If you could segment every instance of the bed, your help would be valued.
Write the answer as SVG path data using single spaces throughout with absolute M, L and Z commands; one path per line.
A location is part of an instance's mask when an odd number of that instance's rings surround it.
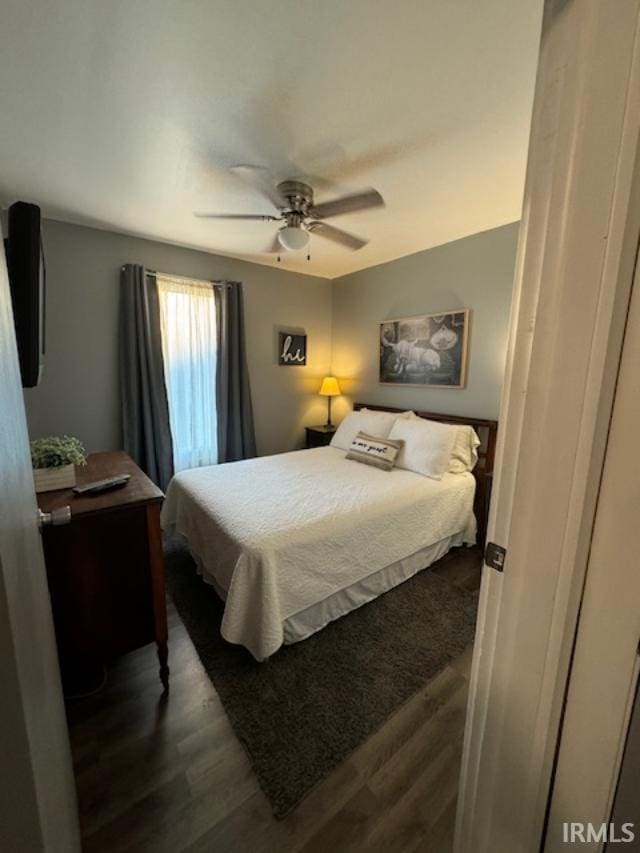
M 185 541 L 204 580 L 212 585 L 226 603 L 220 632 L 227 641 L 245 646 L 258 661 L 266 660 L 283 645 L 301 641 L 329 623 L 383 593 L 430 565 L 453 547 L 476 542 L 477 482 L 491 470 L 495 440 L 495 423 L 465 418 L 456 422 L 489 427 L 489 434 L 480 451 L 481 463 L 476 473 L 444 474 L 440 481 L 397 468 L 388 473 L 347 459 L 344 450 L 329 446 L 180 472 L 170 483 L 162 513 L 162 526 L 168 534 Z M 440 414 L 429 418 L 452 422 Z

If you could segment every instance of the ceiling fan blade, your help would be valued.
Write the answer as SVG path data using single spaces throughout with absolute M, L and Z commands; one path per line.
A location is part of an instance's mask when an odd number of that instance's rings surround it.
M 319 219 L 345 214 L 375 207 L 384 206 L 384 200 L 378 191 L 371 189 L 366 191 L 357 193 L 321 203 L 312 207 L 309 211 L 309 215 Z
M 280 194 L 277 190 L 275 181 L 267 169 L 263 167 L 250 165 L 236 165 L 231 167 L 230 171 L 259 192 L 270 201 L 272 205 L 278 209 L 286 207 L 287 201 Z
M 316 234 L 351 250 L 357 250 L 366 245 L 368 241 L 358 237 L 324 222 L 311 222 L 306 225 L 307 230 L 313 234 Z
M 272 215 L 258 214 L 223 214 L 200 212 L 195 212 L 194 215 L 199 218 L 236 220 L 259 221 L 276 221 L 280 218 Z

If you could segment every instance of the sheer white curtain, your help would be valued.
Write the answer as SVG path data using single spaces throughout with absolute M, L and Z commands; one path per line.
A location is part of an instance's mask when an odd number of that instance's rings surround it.
M 218 458 L 216 402 L 216 362 L 217 358 L 215 297 L 212 284 L 157 275 L 160 310 L 162 345 L 172 438 L 175 471 L 217 463 Z

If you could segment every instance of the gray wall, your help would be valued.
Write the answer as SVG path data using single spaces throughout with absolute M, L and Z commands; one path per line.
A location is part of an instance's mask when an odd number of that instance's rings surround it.
M 119 274 L 122 263 L 139 263 L 159 271 L 203 278 L 228 278 L 244 282 L 248 354 L 259 453 L 264 455 L 302 446 L 304 425 L 325 422 L 327 402 L 316 394 L 323 375 L 332 371 L 340 379 L 344 395 L 333 402 L 336 421 L 344 415 L 354 400 L 486 417 L 497 417 L 503 373 L 518 227 L 517 222 L 331 281 L 166 244 L 54 221 L 43 222 L 48 274 L 47 350 L 44 377 L 39 387 L 24 391 L 31 437 L 69 432 L 80 437 L 90 451 L 121 447 L 119 392 L 117 369 Z M 468 386 L 463 390 L 378 385 L 378 323 L 386 319 L 461 307 L 472 308 Z M 277 366 L 277 328 L 308 333 L 308 365 L 302 368 Z
M 156 270 L 199 278 L 240 280 L 244 283 L 249 365 L 259 454 L 267 454 L 288 450 L 303 443 L 303 424 L 323 422 L 326 410 L 324 401 L 317 396 L 320 380 L 330 367 L 331 323 L 331 281 L 109 232 L 46 220 L 43 225 L 48 278 L 47 321 L 47 349 L 44 378 L 37 388 L 24 391 L 31 437 L 65 433 L 77 435 L 91 452 L 121 447 L 119 392 L 117 369 L 119 272 L 123 263 L 139 263 Z M 278 367 L 276 361 L 276 329 L 280 326 L 301 327 L 308 335 L 308 365 L 304 367 Z
M 333 331 L 332 370 L 340 379 L 345 396 L 337 400 L 336 415 L 342 415 L 354 400 L 444 413 L 496 418 L 498 413 L 505 358 L 518 229 L 517 222 L 336 279 L 333 283 Z M 463 390 L 378 384 L 378 324 L 384 320 L 420 314 L 436 313 L 455 308 L 472 308 L 467 385 Z

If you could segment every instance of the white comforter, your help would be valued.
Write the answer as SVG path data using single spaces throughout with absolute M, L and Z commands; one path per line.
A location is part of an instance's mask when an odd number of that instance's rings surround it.
M 283 643 L 283 622 L 289 617 L 425 547 L 455 533 L 463 533 L 465 542 L 475 542 L 475 521 L 472 510 L 475 481 L 471 474 L 446 474 L 440 482 L 401 469 L 386 472 L 345 458 L 345 452 L 330 446 L 180 472 L 171 480 L 162 512 L 162 528 L 185 538 L 201 570 L 227 596 L 221 631 L 226 640 L 244 645 L 260 661 L 274 653 Z

